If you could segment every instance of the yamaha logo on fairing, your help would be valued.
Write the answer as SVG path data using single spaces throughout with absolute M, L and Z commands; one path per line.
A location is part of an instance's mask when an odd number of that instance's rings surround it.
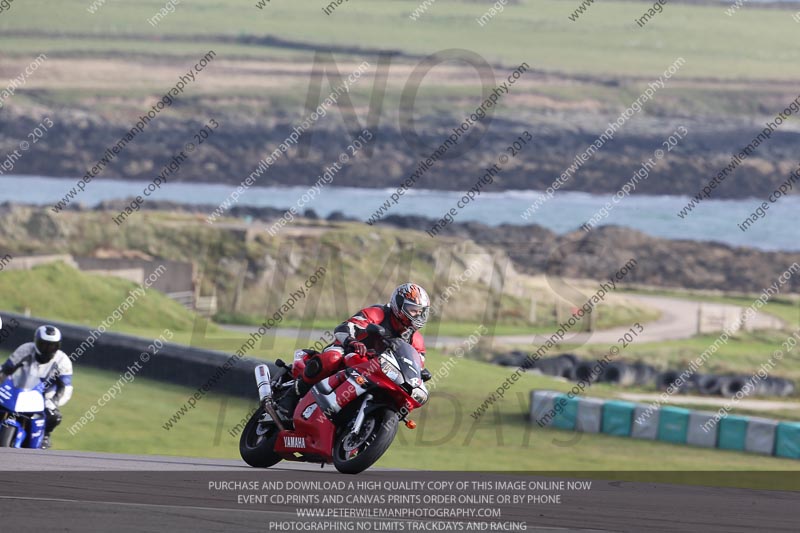
M 303 412 L 301 417 L 305 420 L 309 420 L 312 415 L 317 408 L 317 404 L 315 403 L 308 406 Z
M 305 437 L 299 437 L 285 436 L 284 439 L 284 446 L 287 448 L 305 448 Z

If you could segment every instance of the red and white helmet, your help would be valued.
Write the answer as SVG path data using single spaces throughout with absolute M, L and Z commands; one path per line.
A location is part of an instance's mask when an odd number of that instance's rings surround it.
M 393 314 L 400 323 L 407 328 L 418 330 L 422 328 L 426 323 L 429 316 L 430 306 L 430 299 L 425 289 L 418 285 L 413 283 L 406 283 L 397 287 L 392 294 L 389 304 Z

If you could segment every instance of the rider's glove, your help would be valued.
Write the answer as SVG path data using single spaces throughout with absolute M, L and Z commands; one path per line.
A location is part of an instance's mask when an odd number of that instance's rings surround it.
M 344 346 L 346 352 L 359 354 L 357 355 L 362 356 L 367 356 L 367 349 L 364 343 L 358 341 L 351 337 L 345 341 Z
M 421 375 L 423 382 L 426 382 L 433 378 L 430 372 L 427 368 L 423 368 L 421 372 Z

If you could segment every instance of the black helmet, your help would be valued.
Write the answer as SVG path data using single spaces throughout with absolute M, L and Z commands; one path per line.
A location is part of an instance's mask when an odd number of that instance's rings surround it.
M 56 327 L 48 325 L 38 327 L 34 336 L 34 341 L 36 352 L 36 360 L 41 364 L 47 363 L 51 361 L 61 346 L 61 333 Z

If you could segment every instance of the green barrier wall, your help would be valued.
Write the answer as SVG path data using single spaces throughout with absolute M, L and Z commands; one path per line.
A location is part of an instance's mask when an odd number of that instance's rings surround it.
M 610 400 L 604 404 L 603 409 L 602 432 L 613 435 L 624 436 L 630 436 L 634 410 L 637 405 L 634 403 L 622 401 Z
M 564 407 L 562 411 L 556 413 L 551 424 L 552 427 L 569 430 L 574 430 L 576 425 L 577 411 L 579 402 L 577 398 L 568 398 L 567 395 L 560 395 L 554 398 L 554 407 L 558 406 L 560 403 L 564 403 Z
M 657 440 L 678 444 L 688 444 L 690 440 L 695 445 L 713 447 L 714 441 L 719 449 L 742 451 L 800 459 L 800 422 L 780 422 L 771 419 L 733 415 L 723 418 L 707 432 L 700 433 L 704 424 L 710 419 L 711 413 L 670 406 L 661 406 L 647 416 L 647 421 L 652 421 L 651 428 L 657 420 Z M 589 398 L 569 398 L 563 393 L 552 391 L 531 391 L 531 416 L 535 417 L 534 404 L 539 404 L 540 416 L 558 403 L 563 402 L 563 410 L 555 415 L 549 426 L 561 429 L 584 431 L 577 422 L 581 403 L 586 403 L 584 416 L 588 426 L 601 428 L 602 433 L 619 436 L 632 437 L 634 415 L 638 410 L 640 414 L 651 407 L 645 404 L 616 400 L 605 400 Z M 688 439 L 691 418 L 694 414 L 695 427 L 691 428 L 696 433 L 692 439 Z M 536 423 L 536 419 L 532 418 L 532 423 Z
M 687 409 L 669 406 L 662 406 L 660 409 L 660 415 L 657 439 L 662 441 L 685 444 L 687 441 L 687 436 L 690 411 Z
M 778 424 L 776 432 L 776 442 L 775 455 L 778 456 L 796 459 L 800 459 L 800 422 L 782 422 Z
M 747 430 L 748 418 L 743 416 L 733 415 L 729 415 L 719 421 L 718 426 L 718 447 L 721 449 L 744 451 L 745 447 L 745 441 Z

